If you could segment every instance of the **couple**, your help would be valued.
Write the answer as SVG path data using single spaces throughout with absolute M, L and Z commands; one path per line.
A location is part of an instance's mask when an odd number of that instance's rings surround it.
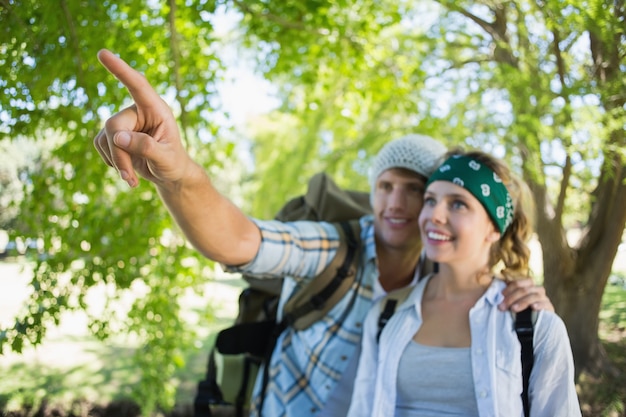
M 374 215 L 361 218 L 362 251 L 355 285 L 323 319 L 304 331 L 287 330 L 279 338 L 269 364 L 271 377 L 261 411 L 254 407 L 260 403 L 257 394 L 251 415 L 278 416 L 345 416 L 350 405 L 359 363 L 364 322 L 375 301 L 391 291 L 417 283 L 422 242 L 418 216 L 422 213 L 426 235 L 427 251 L 443 264 L 437 275 L 421 281 L 408 301 L 415 303 L 432 301 L 431 310 L 422 317 L 406 317 L 407 324 L 417 345 L 447 347 L 453 343 L 474 349 L 474 327 L 468 322 L 469 299 L 450 304 L 454 309 L 438 319 L 438 296 L 454 295 L 461 289 L 455 257 L 445 252 L 445 247 L 455 247 L 456 241 L 447 241 L 452 235 L 439 224 L 445 216 L 437 219 L 450 197 L 438 186 L 452 184 L 448 179 L 429 183 L 429 198 L 424 199 L 426 181 L 438 166 L 446 150 L 442 144 L 427 137 L 414 135 L 389 142 L 375 158 L 370 177 Z M 167 105 L 156 93 L 145 78 L 109 51 L 104 50 L 97 54 L 102 64 L 127 87 L 136 104 L 110 117 L 93 142 L 105 162 L 118 170 L 121 177 L 132 187 L 138 186 L 138 175 L 154 183 L 162 200 L 191 243 L 206 257 L 228 266 L 229 270 L 269 277 L 285 277 L 280 306 L 284 304 L 299 283 L 315 276 L 330 262 L 338 246 L 338 233 L 331 224 L 320 222 L 282 222 L 251 219 L 214 188 L 204 169 L 193 161 L 183 147 L 175 118 Z M 486 409 L 504 416 L 498 407 L 504 402 L 521 411 L 519 356 L 491 345 L 484 354 L 494 355 L 477 362 L 467 354 L 464 369 L 481 364 L 465 386 L 458 385 L 447 402 L 459 395 L 482 413 Z M 366 326 L 363 353 L 368 357 L 361 361 L 351 415 L 391 415 L 399 405 L 398 400 L 419 401 L 423 399 L 397 396 L 396 391 L 383 398 L 379 388 L 385 377 L 398 381 L 394 370 L 374 369 L 383 362 L 369 362 L 396 336 L 391 321 L 378 346 L 368 346 L 369 331 Z M 560 364 L 552 363 L 544 367 L 558 369 L 534 371 L 531 380 L 531 403 L 550 408 L 545 413 L 539 409 L 533 415 L 567 415 L 568 403 L 577 406 L 573 384 L 573 367 L 566 335 L 553 341 L 567 351 Z M 534 286 L 529 278 L 513 281 L 506 287 L 486 274 L 462 282 L 482 303 L 498 304 L 498 309 L 520 311 L 530 305 L 535 309 L 553 309 L 542 288 Z M 544 321 L 564 330 L 562 323 L 552 312 L 542 312 L 537 322 L 537 333 L 541 335 Z M 500 391 L 500 377 L 508 377 L 507 384 L 519 383 L 519 388 L 509 395 Z M 511 315 L 484 308 L 480 312 L 488 320 Z M 392 410 L 387 414 L 373 414 L 381 401 Z M 362 412 L 358 407 L 363 397 L 375 402 Z M 429 374 L 439 372 L 444 363 L 429 363 Z M 513 258 L 515 272 L 527 264 L 527 260 Z M 555 383 L 566 397 L 553 398 Z M 483 323 L 480 331 L 493 331 L 493 323 Z M 463 236 L 476 242 L 476 230 Z M 503 255 L 496 252 L 484 266 Z M 460 206 L 461 202 L 451 202 L 446 210 Z M 486 397 L 479 396 L 479 388 L 486 389 Z M 492 385 L 481 387 L 475 384 L 489 381 Z M 535 349 L 547 349 L 553 346 L 535 345 Z M 396 317 L 407 315 L 401 307 Z M 445 320 L 445 326 L 439 326 L 436 320 Z M 507 248 L 506 256 L 517 253 Z M 541 355 L 536 351 L 538 369 Z M 255 391 L 258 395 L 260 383 L 258 379 Z M 502 325 L 506 319 L 500 319 L 495 324 Z M 502 363 L 510 357 L 513 364 Z M 504 233 L 520 233 L 512 229 Z

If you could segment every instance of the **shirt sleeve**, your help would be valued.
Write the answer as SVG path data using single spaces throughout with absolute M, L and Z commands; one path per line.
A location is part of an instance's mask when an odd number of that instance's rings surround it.
M 287 276 L 298 278 L 305 278 L 317 276 L 332 260 L 339 245 L 339 233 L 332 223 L 307 221 L 283 222 L 272 220 L 267 221 L 252 219 L 261 231 L 262 241 L 258 252 L 254 259 L 248 264 L 236 266 L 223 265 L 227 272 L 241 272 L 259 277 L 276 278 Z
M 581 416 L 581 410 L 575 386 L 574 363 L 569 337 L 562 319 L 552 312 L 543 311 L 539 314 L 535 328 L 534 355 L 535 360 L 531 373 L 529 388 L 530 416 L 535 417 L 572 417 Z

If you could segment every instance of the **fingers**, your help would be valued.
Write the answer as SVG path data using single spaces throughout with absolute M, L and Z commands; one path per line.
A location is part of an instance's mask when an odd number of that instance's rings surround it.
M 123 83 L 130 93 L 135 103 L 131 106 L 115 114 L 106 121 L 104 129 L 94 138 L 94 145 L 106 163 L 118 170 L 121 177 L 132 187 L 138 186 L 138 174 L 151 181 L 176 181 L 184 172 L 189 158 L 181 142 L 177 124 L 169 106 L 165 103 L 141 74 L 111 52 L 103 49 L 98 52 L 98 59 L 107 70 Z
M 138 106 L 150 106 L 160 102 L 160 97 L 143 75 L 132 68 L 123 60 L 108 50 L 103 49 L 98 52 L 98 58 L 102 65 L 122 83 L 127 88 L 133 99 Z
M 146 165 L 146 160 L 152 158 L 157 158 L 158 146 L 157 142 L 150 136 L 141 132 L 119 131 L 114 134 L 112 142 L 108 140 L 104 128 L 98 134 L 94 140 L 94 145 L 103 159 L 111 167 L 123 167 L 118 169 L 121 177 L 132 187 L 138 186 L 138 179 L 135 175 L 135 170 L 138 170 L 140 174 L 150 180 L 155 180 Z
M 555 312 L 555 309 L 553 305 L 550 300 L 546 297 L 539 299 L 535 301 L 531 301 L 530 306 L 533 310 L 538 311 L 543 310 L 548 311 Z M 519 310 L 518 311 L 524 310 L 523 309 L 523 308 Z
M 545 292 L 545 288 L 541 286 L 535 286 L 531 279 L 526 279 L 517 281 L 510 282 L 502 292 L 505 298 L 503 302 L 499 306 L 500 310 L 504 311 L 509 309 L 515 312 L 518 312 L 530 307 L 534 310 L 545 310 L 554 311 L 554 307 Z
M 116 145 L 116 141 L 123 141 L 127 134 L 123 132 L 135 131 L 139 123 L 137 108 L 137 103 L 159 102 L 160 98 L 147 81 L 141 74 L 133 69 L 121 59 L 108 50 L 103 49 L 98 52 L 98 59 L 105 68 L 126 86 L 136 104 L 121 111 L 106 121 L 105 126 L 94 139 L 94 144 L 105 163 L 117 169 L 122 179 L 132 187 L 138 186 L 138 179 L 132 165 L 132 159 L 130 154 Z
M 135 187 L 138 183 L 138 179 L 133 168 L 131 156 L 125 146 L 118 146 L 118 142 L 126 146 L 126 142 L 123 138 L 127 137 L 129 132 L 133 131 L 137 122 L 137 115 L 134 106 L 123 110 L 114 115 L 105 122 L 106 145 L 102 146 L 108 150 L 108 155 L 113 167 L 118 170 L 121 178 L 128 183 L 130 187 Z
M 95 136 L 94 141 L 94 146 L 106 164 L 111 167 L 114 167 L 112 160 L 110 156 L 111 152 L 108 143 L 105 130 L 101 129 L 99 133 Z
M 132 168 L 132 159 L 130 154 L 114 145 L 116 144 L 111 145 L 104 128 L 96 136 L 94 139 L 94 146 L 106 164 L 117 169 L 121 178 L 129 184 L 129 186 L 134 187 L 138 185 L 138 180 L 134 175 L 134 171 Z M 119 137 L 128 136 L 127 132 L 123 131 L 116 134 L 113 138 L 113 142 L 124 143 L 124 138 L 120 139 Z

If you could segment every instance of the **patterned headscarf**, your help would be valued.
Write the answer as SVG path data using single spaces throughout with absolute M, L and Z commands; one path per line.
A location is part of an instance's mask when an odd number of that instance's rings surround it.
M 449 181 L 466 189 L 483 205 L 489 216 L 494 221 L 502 236 L 513 219 L 514 209 L 512 200 L 505 185 L 497 174 L 489 167 L 467 156 L 461 155 L 453 155 L 444 162 L 429 178 L 427 185 L 435 181 Z

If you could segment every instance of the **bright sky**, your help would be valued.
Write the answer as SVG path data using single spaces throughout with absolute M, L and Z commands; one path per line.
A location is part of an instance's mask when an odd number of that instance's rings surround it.
M 217 88 L 225 111 L 229 112 L 231 117 L 230 123 L 236 125 L 243 123 L 248 117 L 267 112 L 278 105 L 278 101 L 271 96 L 273 89 L 269 82 L 253 72 L 253 63 L 250 57 L 239 54 L 234 45 L 225 43 L 223 49 L 219 54 L 228 70 L 225 81 L 218 84 Z M 214 26 L 215 33 L 218 37 L 226 39 L 231 31 L 235 28 L 240 17 L 232 11 L 225 11 L 223 6 L 219 6 L 215 13 L 211 17 L 211 21 Z

